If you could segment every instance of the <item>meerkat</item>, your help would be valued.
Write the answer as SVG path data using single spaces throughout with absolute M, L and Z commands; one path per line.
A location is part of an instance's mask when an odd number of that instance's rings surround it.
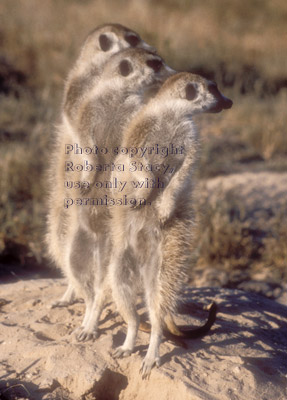
M 119 24 L 105 24 L 92 31 L 87 37 L 83 45 L 79 56 L 66 81 L 63 99 L 61 121 L 57 128 L 54 146 L 52 150 L 51 163 L 48 173 L 49 191 L 46 244 L 49 256 L 63 272 L 65 276 L 69 259 L 71 242 L 75 232 L 73 228 L 76 224 L 77 214 L 72 210 L 63 210 L 63 199 L 68 196 L 63 183 L 67 178 L 65 171 L 65 161 L 72 158 L 65 156 L 65 143 L 73 143 L 75 124 L 79 108 L 89 94 L 91 89 L 95 89 L 100 79 L 104 66 L 113 55 L 126 48 L 143 48 L 152 51 L 156 51 L 153 47 L 144 42 L 136 32 Z M 65 306 L 73 302 L 75 293 L 70 283 L 65 293 L 59 301 L 54 302 L 52 306 Z M 74 157 L 74 162 L 78 159 Z
M 63 103 L 63 112 L 67 120 L 72 123 L 77 116 L 77 112 L 79 107 L 85 98 L 89 93 L 91 88 L 100 77 L 104 66 L 111 56 L 126 48 L 142 48 L 156 53 L 155 48 L 144 42 L 136 32 L 120 24 L 105 24 L 93 30 L 87 37 L 83 45 L 79 56 L 74 66 L 69 74 L 65 85 Z
M 112 178 L 123 179 L 130 184 L 125 185 L 124 194 L 132 200 L 130 206 L 111 207 L 112 254 L 109 269 L 109 277 L 113 297 L 118 309 L 128 326 L 127 334 L 123 345 L 115 349 L 115 357 L 127 356 L 134 350 L 139 321 L 135 306 L 135 298 L 137 291 L 136 283 L 140 282 L 143 288 L 151 324 L 151 335 L 148 350 L 140 370 L 143 378 L 147 378 L 155 363 L 159 367 L 160 359 L 159 350 L 165 317 L 175 312 L 178 296 L 183 284 L 190 260 L 194 220 L 192 199 L 193 173 L 198 151 L 197 131 L 192 121 L 192 116 L 197 113 L 208 112 L 219 112 L 232 106 L 232 101 L 222 95 L 215 84 L 191 73 L 179 73 L 168 78 L 154 98 L 137 114 L 123 134 L 123 147 L 148 150 L 144 153 L 136 154 L 132 159 L 149 167 L 134 171 L 130 169 L 130 159 L 128 155 L 119 155 L 116 161 L 127 166 L 124 173 L 116 171 L 112 172 Z M 171 143 L 178 151 L 163 158 L 155 149 L 167 148 Z M 170 164 L 171 173 L 164 173 L 163 164 Z M 134 182 L 149 182 L 152 184 L 135 187 Z M 164 183 L 157 187 L 156 182 Z
M 108 150 L 102 162 L 109 165 L 116 157 L 112 149 L 120 145 L 123 131 L 129 122 L 147 100 L 146 93 L 152 92 L 152 88 L 157 87 L 169 76 L 174 72 L 159 56 L 147 50 L 140 48 L 132 48 L 123 50 L 111 57 L 102 72 L 100 82 L 92 89 L 84 102 L 80 105 L 74 131 L 74 140 L 84 146 L 91 146 L 95 143 L 99 143 Z M 105 299 L 106 289 L 107 268 L 111 251 L 111 245 L 109 229 L 109 214 L 108 207 L 102 206 L 85 206 L 74 208 L 76 217 L 70 230 L 66 273 L 71 284 L 85 300 L 86 310 L 82 325 L 77 331 L 77 339 L 83 341 L 92 338 L 97 334 L 98 323 Z M 91 182 L 89 189 L 80 192 L 85 199 L 103 196 L 110 191 L 105 188 L 104 190 L 98 189 L 95 183 L 97 179 L 104 182 L 110 178 L 110 171 L 103 171 L 99 173 L 92 171 L 82 171 L 77 179 Z M 87 160 L 92 165 L 95 161 L 95 156 L 91 154 L 79 154 L 78 162 Z M 67 176 L 75 176 L 74 171 L 68 171 Z

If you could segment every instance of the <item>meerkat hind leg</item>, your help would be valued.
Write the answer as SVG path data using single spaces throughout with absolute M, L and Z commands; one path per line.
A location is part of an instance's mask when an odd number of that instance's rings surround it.
M 162 305 L 163 299 L 161 293 L 162 292 L 159 277 L 159 268 L 161 264 L 160 250 L 160 246 L 156 245 L 152 250 L 149 260 L 146 260 L 146 264 L 143 267 L 143 281 L 146 301 L 151 327 L 151 332 L 149 346 L 141 366 L 140 371 L 143 379 L 148 379 L 152 368 L 155 364 L 158 368 L 160 364 L 160 357 L 159 350 L 161 342 L 163 329 L 162 324 L 163 324 L 162 315 Z
M 78 331 L 77 336 L 78 341 L 87 341 L 91 339 L 93 340 L 97 338 L 98 334 L 98 325 L 101 314 L 104 306 L 105 300 L 104 287 L 98 287 L 96 293 L 94 297 L 94 301 L 90 304 L 86 308 L 85 316 L 82 324 Z
M 149 377 L 151 370 L 155 364 L 158 368 L 160 365 L 160 360 L 159 349 L 161 341 L 161 327 L 159 326 L 155 326 L 153 325 L 151 332 L 150 342 L 147 353 L 144 359 L 140 368 L 140 372 L 142 376 L 143 379 L 147 379 Z
M 101 314 L 105 304 L 106 296 L 106 287 L 107 269 L 110 251 L 109 241 L 106 241 L 105 235 L 99 234 L 96 240 L 92 239 L 92 242 L 89 247 L 93 249 L 92 257 L 89 257 L 86 261 L 90 263 L 90 268 L 93 272 L 93 277 L 94 283 L 92 292 L 86 290 L 87 300 L 87 306 L 84 319 L 77 337 L 79 341 L 85 341 L 91 339 L 95 339 L 98 335 L 98 327 Z
M 130 355 L 134 349 L 138 328 L 139 323 L 138 316 L 135 310 L 129 310 L 129 312 L 125 312 L 125 319 L 127 323 L 128 326 L 127 333 L 125 340 L 122 346 L 120 346 L 114 351 L 113 356 L 116 358 L 125 357 Z
M 159 350 L 161 341 L 162 333 L 162 325 L 159 313 L 157 309 L 148 305 L 149 311 L 149 315 L 151 323 L 151 332 L 150 341 L 147 353 L 142 363 L 140 370 L 143 379 L 148 379 L 152 368 L 155 364 L 158 368 L 160 365 L 160 359 Z
M 73 333 L 74 333 L 78 341 L 85 341 L 89 340 L 93 338 L 93 332 L 86 328 L 92 311 L 93 302 L 93 298 L 85 298 L 85 304 L 86 308 L 85 309 L 85 313 L 83 321 L 80 327 L 76 328 Z
M 95 289 L 95 278 L 98 282 L 102 281 L 98 277 L 101 271 L 97 271 L 99 267 L 97 263 L 98 259 L 98 244 L 93 235 L 85 229 L 79 228 L 75 235 L 71 246 L 70 259 L 70 263 L 71 281 L 79 293 L 83 296 L 85 304 L 85 313 L 83 321 L 80 327 L 75 330 L 74 333 L 78 341 L 85 341 L 95 337 L 95 330 L 91 320 L 90 322 L 95 307 L 94 303 L 99 301 L 100 296 L 96 298 Z
M 113 356 L 116 358 L 129 356 L 132 352 L 134 348 L 138 329 L 139 323 L 138 313 L 137 315 L 136 309 L 133 305 L 134 299 L 129 296 L 122 296 L 126 298 L 121 300 L 117 300 L 117 304 L 122 315 L 128 326 L 127 331 L 126 337 L 124 343 L 120 346 L 114 351 Z M 131 301 L 131 303 L 128 302 Z
M 122 357 L 129 356 L 132 352 L 134 348 L 139 324 L 139 318 L 136 310 L 135 303 L 136 294 L 134 293 L 133 284 L 135 277 L 125 275 L 131 273 L 129 262 L 130 264 L 129 256 L 127 255 L 128 251 L 127 249 L 121 257 L 116 255 L 111 263 L 111 273 L 113 297 L 119 311 L 128 326 L 125 342 L 114 351 L 113 356 L 117 358 Z

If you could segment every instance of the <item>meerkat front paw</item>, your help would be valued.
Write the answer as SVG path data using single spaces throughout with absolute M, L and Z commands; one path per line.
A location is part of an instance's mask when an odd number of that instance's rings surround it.
M 132 351 L 132 349 L 124 347 L 125 346 L 119 346 L 113 353 L 113 357 L 116 358 L 121 358 L 126 357 L 131 355 Z
M 149 379 L 150 374 L 153 367 L 155 364 L 158 368 L 160 365 L 160 357 L 148 357 L 146 356 L 143 361 L 139 371 L 142 377 L 142 379 Z
M 84 327 L 80 327 L 74 330 L 76 331 L 73 332 L 76 337 L 77 341 L 81 342 L 85 342 L 91 340 L 95 340 L 98 336 L 98 332 L 95 330 L 88 329 Z
M 173 209 L 171 205 L 166 200 L 164 203 L 162 199 L 161 201 L 156 204 L 157 212 L 157 216 L 159 221 L 161 225 L 164 225 L 171 216 L 173 212 Z
M 158 212 L 158 219 L 161 226 L 163 226 L 170 217 L 170 213 L 168 209 L 159 209 Z

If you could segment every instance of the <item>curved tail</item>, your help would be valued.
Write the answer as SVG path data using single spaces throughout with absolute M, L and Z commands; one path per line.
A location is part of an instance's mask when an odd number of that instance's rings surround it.
M 199 327 L 190 329 L 183 328 L 176 325 L 171 315 L 172 314 L 167 314 L 164 321 L 165 325 L 163 330 L 164 336 L 168 339 L 176 342 L 181 344 L 182 346 L 187 347 L 180 339 L 195 339 L 201 337 L 207 333 L 210 329 L 214 323 L 216 319 L 217 310 L 217 306 L 215 302 L 210 303 L 205 309 L 209 311 L 208 318 L 205 324 Z M 151 328 L 150 324 L 145 322 L 141 322 L 139 328 L 141 330 L 146 332 L 150 332 Z

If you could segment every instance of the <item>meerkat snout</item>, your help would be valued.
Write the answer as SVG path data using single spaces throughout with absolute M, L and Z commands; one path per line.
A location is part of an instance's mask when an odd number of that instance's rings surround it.
M 161 59 L 157 58 L 152 58 L 154 59 L 147 60 L 147 65 L 155 71 L 153 72 L 157 72 L 156 73 L 160 71 L 160 70 L 163 66 L 163 61 Z
M 135 47 L 139 44 L 140 40 L 140 39 L 136 34 L 131 32 L 127 32 L 125 35 L 125 40 L 129 43 L 131 47 Z
M 147 59 L 146 64 L 152 71 L 153 76 L 154 74 L 155 82 L 157 82 L 159 77 L 162 83 L 165 79 L 166 79 L 175 74 L 175 71 L 166 64 L 162 58 L 157 55 L 151 53 L 152 55 L 151 57 Z
M 158 53 L 157 52 L 156 48 L 150 45 L 143 41 L 139 35 L 136 32 L 132 31 L 128 31 L 124 36 L 125 41 L 129 44 L 129 46 L 133 48 L 138 47 L 140 47 L 150 51 L 154 53 Z
M 233 104 L 232 100 L 231 100 L 223 95 L 223 94 L 219 92 L 217 85 L 213 82 L 209 82 L 208 87 L 208 91 L 214 96 L 217 101 L 217 103 L 215 107 L 208 111 L 214 113 L 222 111 L 222 109 L 227 109 L 231 108 Z

